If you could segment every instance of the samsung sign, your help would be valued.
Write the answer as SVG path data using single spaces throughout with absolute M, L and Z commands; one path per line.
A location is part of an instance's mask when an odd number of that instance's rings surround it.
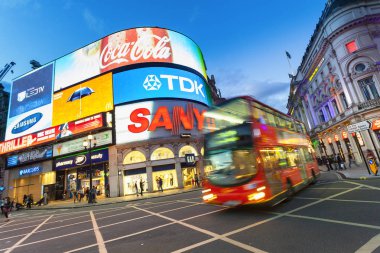
M 53 154 L 53 150 L 51 146 L 46 146 L 48 147 L 36 148 L 30 151 L 11 156 L 7 158 L 7 167 L 12 167 L 23 164 L 27 163 L 41 160 L 51 158 Z
M 150 67 L 130 70 L 113 75 L 114 91 L 114 105 L 137 100 L 152 98 L 179 98 L 193 100 L 210 106 L 212 102 L 208 85 L 200 76 L 187 71 L 177 69 L 158 67 Z
M 63 158 L 55 160 L 55 170 L 62 170 L 81 166 L 85 166 L 90 164 L 90 157 L 89 152 L 88 152 L 84 154 L 80 154 Z M 108 161 L 108 149 L 103 149 L 101 150 L 92 151 L 91 153 L 91 157 L 92 163 L 97 163 L 104 162 Z
M 28 175 L 37 174 L 41 172 L 42 171 L 42 167 L 39 165 L 37 166 L 30 167 L 28 168 L 20 169 L 19 172 L 19 176 L 23 176 Z

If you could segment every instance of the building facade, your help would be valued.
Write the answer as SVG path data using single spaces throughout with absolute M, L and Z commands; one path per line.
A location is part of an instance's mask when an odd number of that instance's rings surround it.
M 320 158 L 338 154 L 348 163 L 350 156 L 359 164 L 365 162 L 366 155 L 372 151 L 378 158 L 380 143 L 380 72 L 380 1 L 342 0 L 328 1 L 308 45 L 300 66 L 298 67 L 296 75 L 292 77 L 287 108 L 289 114 L 304 122 L 312 139 L 314 146 Z
M 166 29 L 146 27 L 125 30 L 112 34 L 40 67 L 13 80 L 5 139 L 0 145 L 0 153 L 6 160 L 5 182 L 7 195 L 20 201 L 25 194 L 32 194 L 36 200 L 46 191 L 52 199 L 69 198 L 75 192 L 90 187 L 90 177 L 99 195 L 121 196 L 136 193 L 136 189 L 151 192 L 158 190 L 158 182 L 162 181 L 163 189 L 192 187 L 195 176 L 204 173 L 202 163 L 203 145 L 202 128 L 207 122 L 203 115 L 209 106 L 221 99 L 214 77 L 209 78 L 206 72 L 206 66 L 200 48 L 189 38 L 177 32 Z

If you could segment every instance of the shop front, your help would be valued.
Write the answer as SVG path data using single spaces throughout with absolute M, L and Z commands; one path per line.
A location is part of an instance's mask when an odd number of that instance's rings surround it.
M 92 173 L 92 184 L 96 189 L 98 196 L 104 196 L 105 194 L 108 183 L 108 148 L 101 149 L 94 149 L 91 153 L 87 152 L 77 154 L 61 158 L 55 159 L 54 166 L 57 177 L 57 184 L 56 199 L 65 199 L 73 197 L 73 192 L 78 192 L 81 188 L 84 192 L 90 188 L 90 173 Z
M 152 169 L 153 189 L 153 191 L 158 191 L 159 187 L 158 186 L 159 182 L 162 181 L 162 187 L 165 191 L 165 189 L 169 189 L 178 188 L 177 174 L 175 168 L 175 164 L 166 164 L 168 165 L 153 166 Z
M 124 191 L 124 195 L 137 194 L 136 191 L 136 185 L 139 192 L 141 189 L 140 187 L 142 182 L 144 192 L 148 191 L 148 182 L 147 177 L 146 168 L 137 168 L 139 169 L 124 170 L 123 175 Z
M 47 192 L 50 199 L 54 199 L 54 197 L 56 178 L 55 173 L 52 169 L 52 161 L 44 161 L 46 162 L 36 163 L 18 168 L 11 169 L 9 175 L 9 183 L 8 196 L 18 202 L 22 203 L 24 195 L 31 195 L 34 201 L 37 201 L 42 198 L 44 192 Z

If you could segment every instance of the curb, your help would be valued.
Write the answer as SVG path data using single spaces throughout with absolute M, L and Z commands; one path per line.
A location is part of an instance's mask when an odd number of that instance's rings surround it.
M 114 201 L 105 203 L 101 203 L 89 204 L 78 206 L 72 206 L 52 207 L 40 208 L 36 207 L 31 209 L 20 209 L 22 210 L 33 211 L 50 210 L 69 209 L 85 208 L 90 207 L 108 205 L 121 203 L 130 202 L 135 202 L 137 201 L 164 197 L 173 195 L 177 195 L 185 193 L 192 192 L 203 189 L 201 188 L 197 188 L 199 189 L 194 189 L 170 194 L 162 195 L 147 197 L 143 198 L 126 200 Z

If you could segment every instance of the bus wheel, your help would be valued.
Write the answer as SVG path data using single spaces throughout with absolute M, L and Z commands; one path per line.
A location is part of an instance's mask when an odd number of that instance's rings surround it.
M 287 179 L 287 199 L 290 200 L 291 200 L 293 196 L 295 193 L 293 188 L 292 183 L 290 179 Z
M 311 184 L 315 184 L 317 180 L 316 174 L 315 174 L 314 170 L 310 171 L 312 172 L 312 179 Z

